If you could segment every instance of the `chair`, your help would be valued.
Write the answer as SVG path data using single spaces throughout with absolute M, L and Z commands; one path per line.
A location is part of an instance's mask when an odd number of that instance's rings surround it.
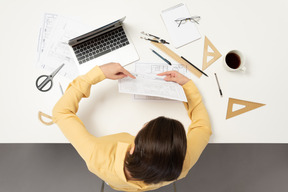
M 104 192 L 104 184 L 105 186 L 103 179 L 102 181 L 101 188 L 100 192 Z M 176 185 L 174 181 L 173 186 L 173 188 L 174 192 L 177 192 Z

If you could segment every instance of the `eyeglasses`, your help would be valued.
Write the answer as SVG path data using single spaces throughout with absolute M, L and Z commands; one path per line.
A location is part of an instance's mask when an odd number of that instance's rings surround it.
M 174 21 L 178 24 L 178 26 L 179 28 L 181 24 L 184 24 L 188 21 L 194 22 L 198 24 L 199 24 L 199 21 L 201 17 L 199 16 L 192 16 L 194 17 L 184 18 L 179 18 Z

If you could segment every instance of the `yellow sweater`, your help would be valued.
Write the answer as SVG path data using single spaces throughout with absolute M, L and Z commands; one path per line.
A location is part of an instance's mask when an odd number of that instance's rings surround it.
M 78 108 L 78 104 L 83 97 L 89 97 L 91 85 L 95 84 L 105 79 L 105 76 L 99 67 L 97 66 L 86 74 L 78 77 L 70 83 L 65 93 L 55 106 L 53 110 L 53 120 L 59 127 L 65 136 L 71 143 L 86 163 L 89 170 L 107 183 L 116 190 L 125 191 L 142 191 L 153 190 L 165 185 L 172 183 L 173 182 L 163 182 L 158 184 L 148 185 L 141 181 L 127 181 L 124 172 L 124 158 L 129 148 L 134 142 L 135 137 L 127 133 L 122 133 L 100 137 L 96 137 L 90 134 L 81 120 L 76 115 Z M 183 86 L 188 102 L 184 104 L 190 118 L 191 122 L 187 132 L 187 152 L 184 163 L 182 172 L 178 180 L 186 176 L 188 172 L 196 162 L 204 149 L 208 143 L 211 133 L 211 128 L 209 118 L 206 109 L 202 102 L 200 93 L 194 83 L 191 80 Z

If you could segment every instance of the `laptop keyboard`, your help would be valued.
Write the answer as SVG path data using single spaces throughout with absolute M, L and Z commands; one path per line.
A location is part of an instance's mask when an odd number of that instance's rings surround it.
M 76 55 L 79 64 L 82 64 L 93 59 L 101 56 L 105 54 L 120 48 L 129 44 L 129 42 L 124 31 L 122 27 L 120 27 L 99 36 L 97 36 L 82 43 L 76 45 L 72 47 Z

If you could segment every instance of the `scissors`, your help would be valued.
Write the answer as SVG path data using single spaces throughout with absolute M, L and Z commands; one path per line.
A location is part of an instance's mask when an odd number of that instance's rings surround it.
M 52 74 L 48 76 L 49 75 L 42 75 L 38 77 L 36 81 L 36 85 L 37 89 L 43 92 L 49 91 L 52 88 L 53 84 L 53 78 L 65 64 L 63 64 L 55 70 Z M 49 83 L 51 84 L 49 86 L 45 86 Z M 45 87 L 49 87 L 47 88 L 45 90 Z

